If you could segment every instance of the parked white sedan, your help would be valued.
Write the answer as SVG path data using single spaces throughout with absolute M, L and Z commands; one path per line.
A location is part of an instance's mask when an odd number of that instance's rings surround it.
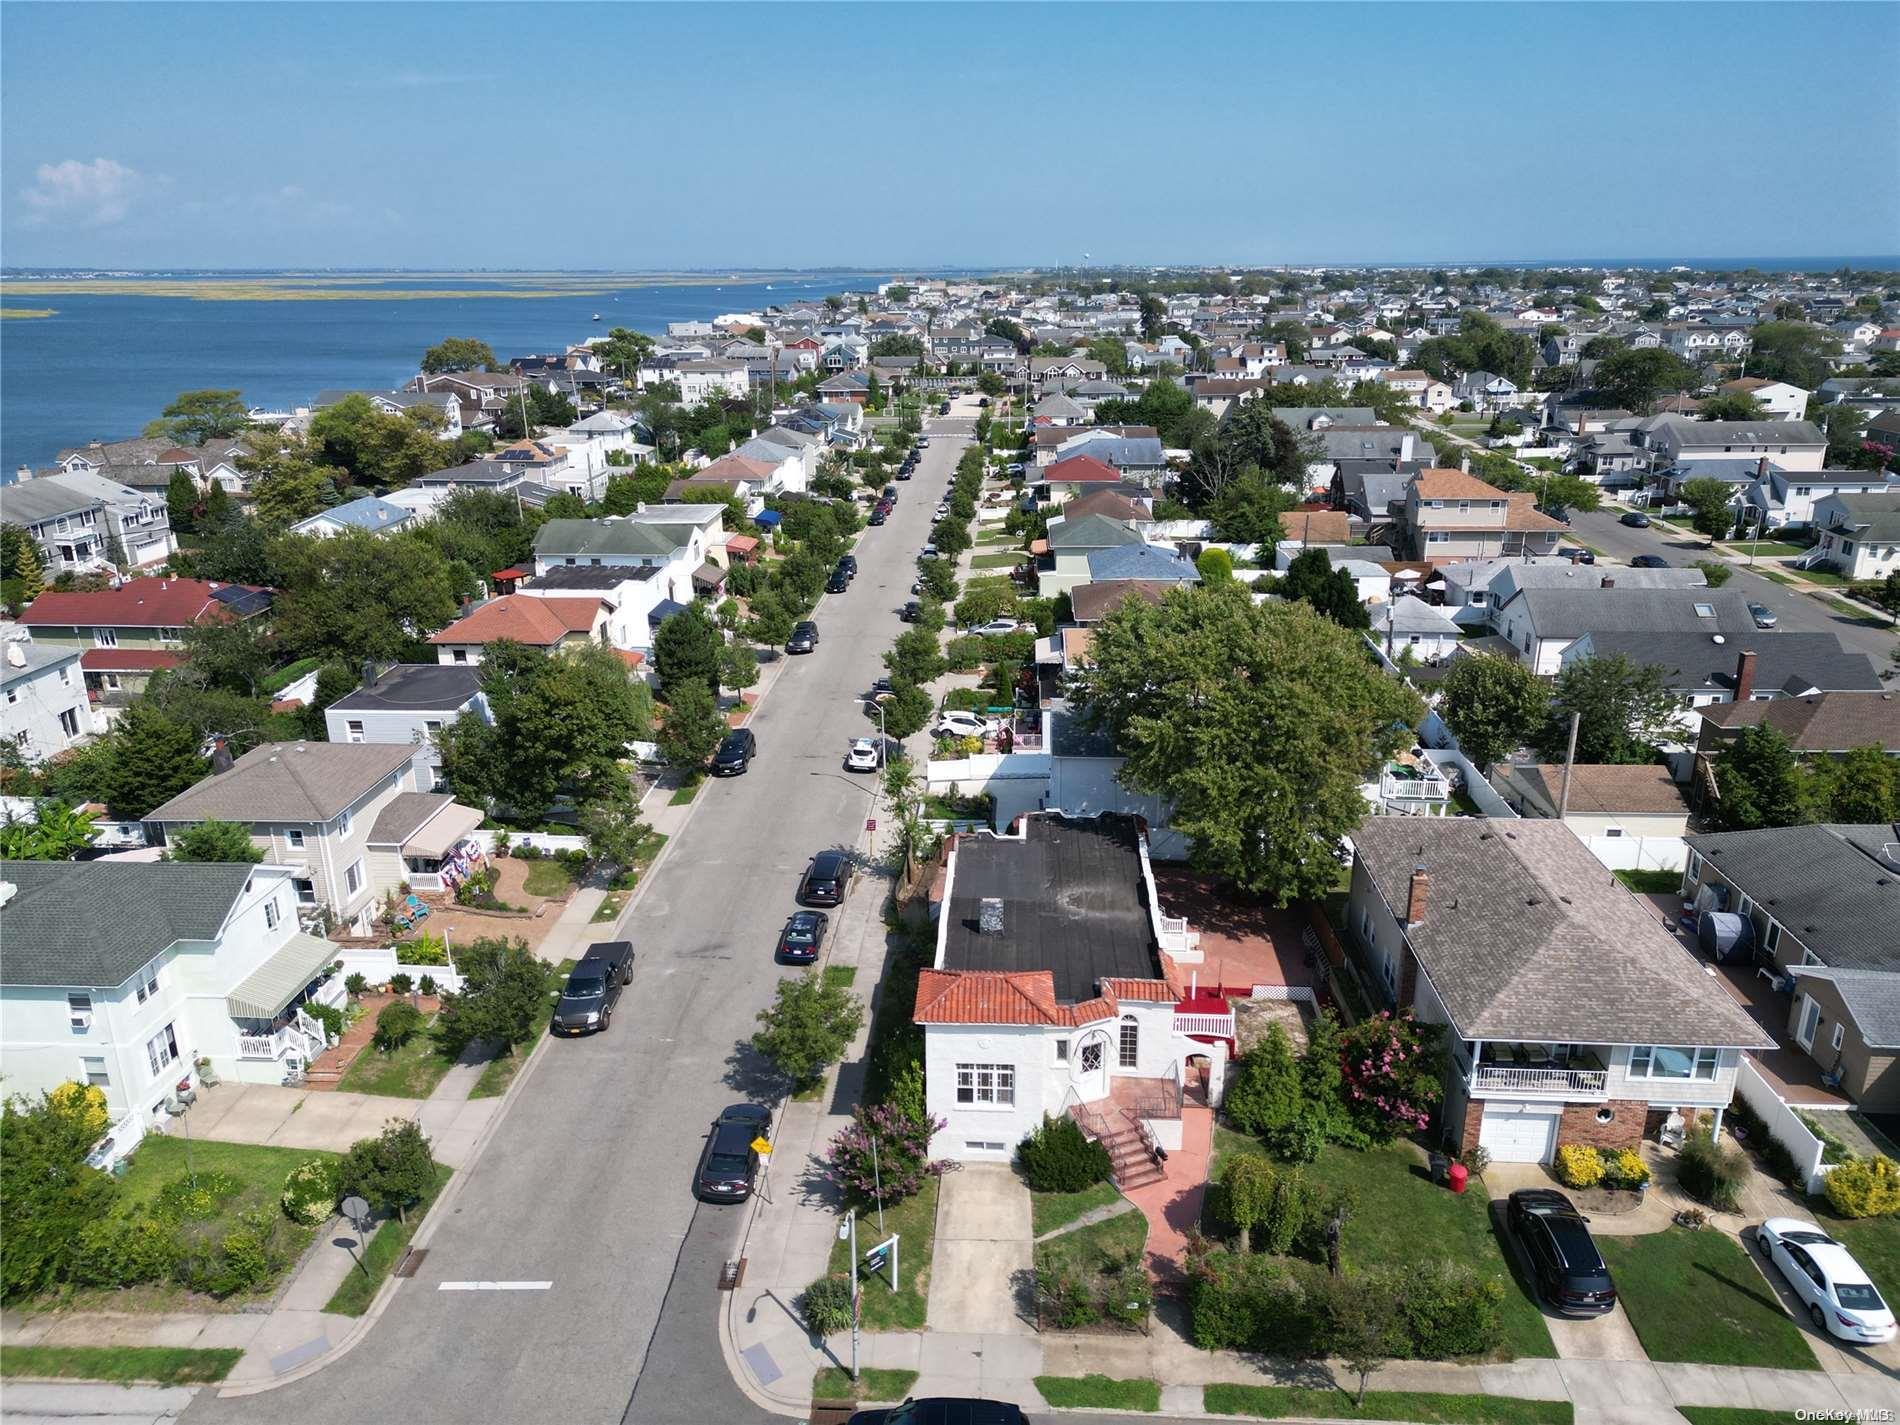
M 1756 1248 L 1777 1267 L 1794 1292 L 1805 1303 L 1816 1327 L 1845 1342 L 1870 1344 L 1891 1341 L 1896 1335 L 1896 1318 L 1864 1270 L 1845 1248 L 1812 1223 L 1792 1218 L 1772 1218 L 1756 1229 Z
M 994 727 L 994 723 L 971 712 L 962 710 L 947 710 L 939 714 L 930 730 L 934 736 L 972 737 L 983 737 Z
M 972 635 L 986 637 L 1012 634 L 1022 630 L 1025 626 L 1016 620 L 1005 618 L 998 618 L 969 630 Z

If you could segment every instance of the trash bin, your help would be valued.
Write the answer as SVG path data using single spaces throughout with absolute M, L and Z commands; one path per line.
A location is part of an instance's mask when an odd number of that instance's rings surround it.
M 1461 1194 L 1465 1192 L 1468 1184 L 1468 1170 L 1464 1164 L 1457 1162 L 1452 1162 L 1447 1169 L 1447 1181 L 1452 1193 Z

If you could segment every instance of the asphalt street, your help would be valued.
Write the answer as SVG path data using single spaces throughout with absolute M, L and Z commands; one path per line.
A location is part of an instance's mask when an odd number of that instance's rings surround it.
M 425 1259 L 360 1345 L 315 1375 L 260 1396 L 223 1401 L 202 1392 L 184 1417 L 194 1425 L 270 1420 L 278 1425 L 457 1422 L 670 1425 L 771 1420 L 732 1385 L 716 1334 L 717 1270 L 736 1248 L 743 1210 L 697 1204 L 688 1187 L 709 1123 L 724 1106 L 776 1092 L 745 1044 L 781 975 L 771 951 L 809 856 L 826 847 L 862 848 L 876 779 L 841 773 L 847 740 L 868 730 L 857 699 L 880 674 L 935 506 L 953 471 L 969 421 L 932 422 L 933 440 L 886 526 L 866 530 L 856 549 L 861 571 L 846 594 L 826 596 L 814 615 L 822 635 L 816 652 L 790 660 L 753 719 L 760 752 L 746 776 L 707 783 L 695 812 L 618 928 L 636 947 L 635 975 L 607 1033 L 548 1045 L 434 1230 Z M 439 1291 L 442 1281 L 552 1281 L 548 1291 Z
M 1888 675 L 1896 643 L 1894 631 L 1829 597 L 1800 592 L 1738 566 L 1726 587 L 1768 607 L 1777 615 L 1777 631 L 1836 633 L 1846 648 L 1868 654 L 1883 677 Z M 1642 529 L 1619 524 L 1622 509 L 1607 504 L 1601 511 L 1573 514 L 1569 533 L 1610 559 L 1625 563 L 1638 555 L 1651 554 L 1662 556 L 1671 566 L 1686 567 L 1709 557 L 1704 540 L 1657 523 Z

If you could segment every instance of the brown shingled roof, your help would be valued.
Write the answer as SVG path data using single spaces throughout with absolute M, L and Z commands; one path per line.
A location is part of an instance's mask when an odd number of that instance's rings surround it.
M 1900 749 L 1900 696 L 1890 692 L 1836 691 L 1805 697 L 1724 703 L 1697 709 L 1705 721 L 1728 733 L 1749 726 L 1770 726 L 1783 733 L 1797 752 L 1843 752 L 1860 746 L 1877 745 L 1890 752 Z

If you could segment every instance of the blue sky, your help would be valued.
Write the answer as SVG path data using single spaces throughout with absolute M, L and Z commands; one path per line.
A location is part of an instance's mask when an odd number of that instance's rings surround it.
M 0 248 L 8 265 L 585 267 L 998 264 L 1336 261 L 1870 255 L 1900 252 L 1900 127 L 1889 121 L 1900 5 L 792 5 L 788 6 L 5 4 L 0 62 Z

